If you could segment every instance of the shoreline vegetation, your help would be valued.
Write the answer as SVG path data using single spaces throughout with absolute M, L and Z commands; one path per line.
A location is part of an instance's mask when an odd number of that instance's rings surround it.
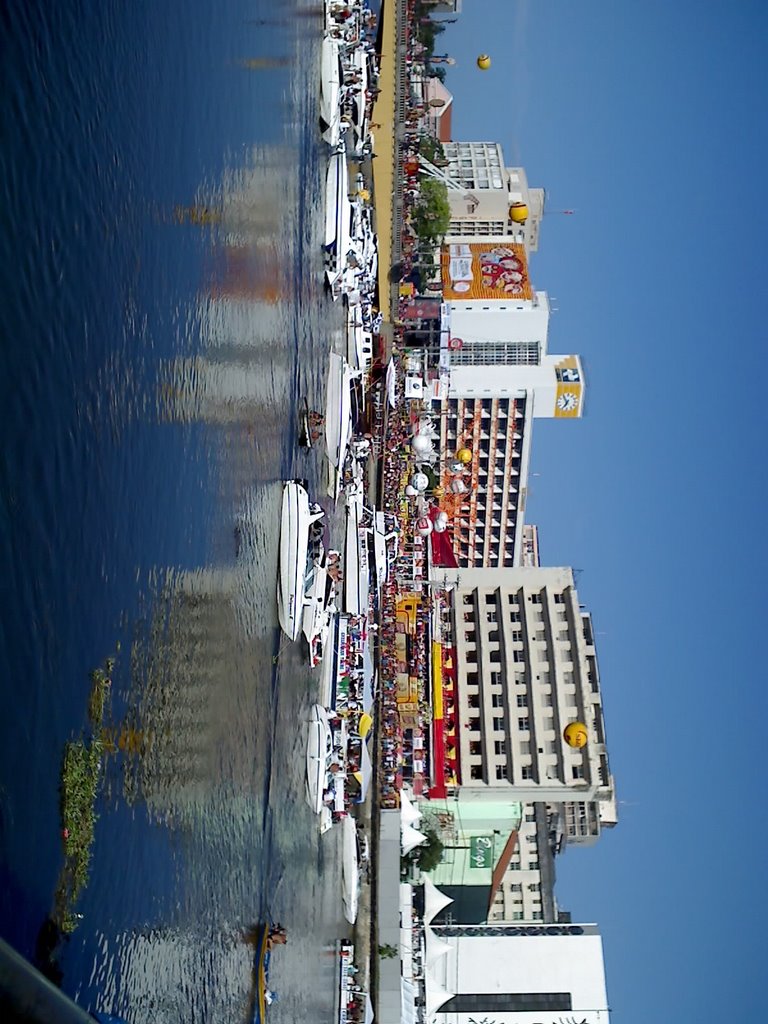
M 103 736 L 104 722 L 109 703 L 115 658 L 105 659 L 104 665 L 91 673 L 91 687 L 88 700 L 88 727 L 79 738 L 66 743 L 63 752 L 60 782 L 60 804 L 61 836 L 64 848 L 64 863 L 60 871 L 55 893 L 53 920 L 63 934 L 71 935 L 77 927 L 81 918 L 76 909 L 80 896 L 88 883 L 97 816 L 95 808 L 102 772 L 103 758 L 108 748 Z

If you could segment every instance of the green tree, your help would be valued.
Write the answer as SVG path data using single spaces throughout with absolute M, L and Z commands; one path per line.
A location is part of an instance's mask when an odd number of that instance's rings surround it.
M 436 832 L 427 832 L 427 842 L 418 847 L 416 851 L 417 855 L 417 863 L 420 870 L 424 872 L 428 872 L 434 870 L 441 862 L 443 857 L 444 847 Z
M 412 216 L 412 222 L 417 235 L 421 238 L 437 242 L 444 236 L 449 227 L 451 216 L 446 185 L 432 178 L 422 178 L 420 185 L 420 195 Z
M 396 946 L 389 944 L 383 944 L 378 947 L 379 956 L 383 959 L 392 959 L 398 956 L 398 950 Z

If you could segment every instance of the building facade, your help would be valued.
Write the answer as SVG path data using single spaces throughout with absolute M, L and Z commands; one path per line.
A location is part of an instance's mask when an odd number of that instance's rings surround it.
M 584 375 L 578 356 L 551 356 L 542 351 L 538 342 L 497 343 L 493 346 L 468 344 L 452 353 L 449 391 L 441 406 L 440 448 L 446 455 L 440 481 L 446 495 L 440 501 L 451 518 L 451 542 L 459 567 L 513 567 L 531 555 L 530 534 L 526 540 L 524 525 L 533 419 L 537 417 L 576 418 L 582 413 L 584 393 Z M 530 350 L 531 363 L 481 363 L 484 351 L 488 358 L 503 359 L 505 347 L 510 360 L 513 348 L 522 360 L 524 348 Z M 451 454 L 464 450 L 470 452 L 471 459 L 457 470 Z M 466 361 L 466 354 L 471 352 L 472 364 Z
M 449 188 L 448 195 L 451 212 L 451 220 L 447 234 L 449 240 L 469 241 L 490 238 L 504 239 L 522 244 L 527 252 L 537 251 L 545 203 L 544 189 L 529 187 L 525 170 L 520 167 L 506 168 L 501 144 L 490 142 L 449 142 L 443 145 L 446 163 L 445 178 Z
M 609 1018 L 602 941 L 596 924 L 557 924 L 547 926 L 525 925 L 490 925 L 483 927 L 452 925 L 439 926 L 434 929 L 438 943 L 427 974 L 426 1001 L 428 1017 L 435 1013 L 439 1024 L 473 1024 L 484 1019 L 495 1024 L 607 1024 Z M 430 962 L 430 944 L 428 940 L 427 958 Z
M 615 807 L 614 786 L 608 760 L 599 673 L 591 617 L 580 605 L 571 569 L 518 567 L 507 569 L 439 569 L 439 579 L 452 603 L 459 775 L 462 801 L 497 799 L 500 791 L 516 801 L 557 803 L 603 801 Z M 588 744 L 579 750 L 566 745 L 562 730 L 572 721 L 582 721 L 588 729 Z

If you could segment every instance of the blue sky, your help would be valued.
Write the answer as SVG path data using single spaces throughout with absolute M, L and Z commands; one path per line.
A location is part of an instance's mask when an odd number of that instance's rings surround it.
M 766 819 L 764 795 L 768 684 L 759 643 L 767 618 L 765 505 L 768 380 L 761 363 L 767 339 L 764 251 L 768 244 L 768 204 L 765 200 L 768 3 L 691 0 L 464 0 L 464 13 L 440 38 L 438 49 L 458 59 L 445 81 L 454 94 L 453 138 L 503 142 L 507 163 L 526 166 L 530 183 L 548 189 L 548 210 L 575 209 L 575 216 L 545 215 L 539 254 L 532 257 L 532 282 L 555 300 L 549 351 L 582 354 L 588 370 L 587 415 L 578 423 L 537 421 L 528 520 L 539 524 L 543 563 L 579 568 L 579 595 L 593 614 L 598 637 L 610 756 L 622 804 L 620 824 L 593 849 L 571 851 L 559 862 L 557 895 L 578 921 L 598 921 L 604 934 L 609 997 L 615 1024 L 761 1017 L 763 1008 Z M 485 51 L 494 59 L 489 73 L 475 70 L 475 57 Z

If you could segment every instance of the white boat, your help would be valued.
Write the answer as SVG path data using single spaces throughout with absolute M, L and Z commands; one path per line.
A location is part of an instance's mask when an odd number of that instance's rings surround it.
M 367 614 L 369 599 L 369 568 L 366 536 L 361 530 L 363 511 L 363 497 L 361 488 L 354 488 L 347 493 L 347 507 L 344 570 L 344 593 L 343 608 L 346 613 L 353 615 Z
M 310 530 L 312 526 L 323 518 L 324 513 L 320 506 L 310 503 L 308 493 L 298 481 L 289 481 L 284 485 L 282 503 L 277 598 L 280 627 L 291 640 L 297 640 L 302 623 Z
M 306 762 L 307 777 L 306 782 L 306 794 L 308 803 L 316 814 L 320 814 L 323 808 L 323 796 L 325 791 L 328 771 L 333 748 L 332 734 L 326 710 L 318 704 L 313 706 L 308 727 Z
M 339 42 L 327 35 L 323 39 L 321 50 L 319 118 L 322 138 L 333 146 L 338 145 L 341 132 L 341 74 Z
M 348 194 L 349 187 L 347 162 L 345 152 L 336 152 L 331 156 L 326 177 L 326 199 L 324 245 L 326 252 L 326 278 L 331 287 L 334 299 L 338 299 L 340 292 L 338 284 L 346 266 L 348 253 L 351 247 L 351 227 L 352 207 Z
M 354 924 L 357 916 L 360 886 L 356 828 L 356 820 L 348 816 L 343 821 L 342 848 L 342 898 L 345 918 L 350 923 Z
M 377 510 L 374 517 L 374 526 L 372 530 L 376 587 L 379 592 L 386 581 L 389 570 L 389 561 L 387 545 L 387 537 L 385 513 Z
M 314 562 L 310 570 L 306 585 L 302 621 L 302 632 L 308 643 L 311 667 L 315 668 L 321 663 L 327 642 L 332 616 L 336 611 L 334 603 L 335 595 L 335 586 L 328 573 L 324 558 Z
M 339 354 L 331 352 L 329 360 L 329 370 L 326 403 L 325 426 L 326 449 L 331 468 L 329 494 L 337 500 L 340 491 L 341 481 L 352 429 L 352 382 L 357 374 Z

